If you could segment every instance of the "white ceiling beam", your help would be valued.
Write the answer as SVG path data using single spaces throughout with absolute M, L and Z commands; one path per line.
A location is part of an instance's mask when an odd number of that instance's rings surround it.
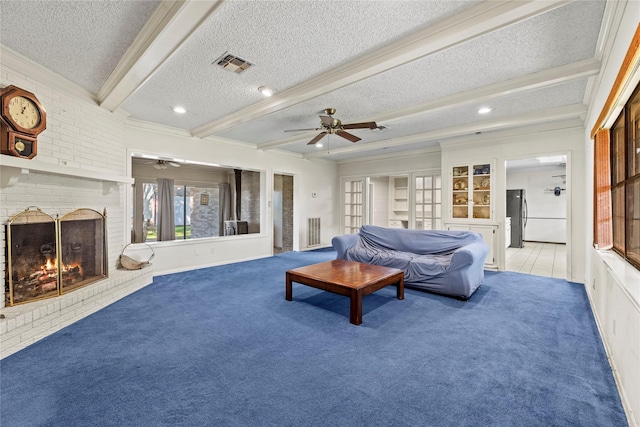
M 368 151 L 392 147 L 396 147 L 420 142 L 424 142 L 482 132 L 492 131 L 536 124 L 556 120 L 556 121 L 579 117 L 587 112 L 587 106 L 583 104 L 573 104 L 571 105 L 537 111 L 494 120 L 470 124 L 465 126 L 459 126 L 410 135 L 403 137 L 367 143 L 358 143 L 345 147 L 333 149 L 328 153 L 326 151 L 310 153 L 302 156 L 306 159 L 322 157 L 339 154 Z
M 335 68 L 332 72 L 322 74 L 303 83 L 280 92 L 265 100 L 192 130 L 192 136 L 205 137 L 261 117 L 389 70 L 425 56 L 456 45 L 566 4 L 568 0 L 530 1 L 485 1 L 445 20 L 417 31 L 404 38 L 391 43 L 375 51 Z
M 378 123 L 382 123 L 406 119 L 417 114 L 429 113 L 444 109 L 468 104 L 485 102 L 492 99 L 515 94 L 581 79 L 597 75 L 600 69 L 600 61 L 591 58 L 551 69 L 466 91 L 400 109 L 372 117 L 360 118 L 354 122 L 374 121 Z M 306 132 L 289 137 L 268 142 L 257 145 L 257 149 L 266 150 L 275 148 L 312 138 L 318 132 Z
M 99 104 L 111 111 L 115 111 L 140 87 L 150 78 L 153 74 L 206 20 L 220 5 L 223 1 L 200 1 L 186 0 L 172 1 L 166 0 L 161 3 L 97 94 Z

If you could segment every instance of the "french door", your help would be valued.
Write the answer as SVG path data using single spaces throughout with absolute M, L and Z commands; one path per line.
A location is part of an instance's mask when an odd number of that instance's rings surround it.
M 351 177 L 342 179 L 342 204 L 343 208 L 342 223 L 343 230 L 345 234 L 351 234 L 359 232 L 362 225 L 368 223 L 368 209 L 365 208 L 368 206 L 369 190 L 368 177 Z

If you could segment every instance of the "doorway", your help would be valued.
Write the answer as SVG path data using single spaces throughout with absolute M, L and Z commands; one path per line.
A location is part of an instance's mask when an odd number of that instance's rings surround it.
M 505 264 L 505 270 L 550 277 L 567 279 L 567 244 L 570 240 L 570 230 L 567 205 L 567 154 L 555 154 L 514 160 L 506 161 L 506 191 Z
M 285 174 L 274 174 L 273 203 L 273 253 L 276 254 L 293 250 L 293 188 L 293 176 Z

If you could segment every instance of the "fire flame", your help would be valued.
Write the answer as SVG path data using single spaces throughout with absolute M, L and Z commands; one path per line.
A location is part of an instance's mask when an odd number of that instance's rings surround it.
M 57 274 L 57 258 L 48 258 L 45 264 L 40 267 L 44 275 L 45 274 L 51 276 Z M 82 266 L 78 263 L 74 263 L 70 264 L 62 264 L 62 271 L 64 272 L 74 270 L 78 270 L 81 275 L 82 273 Z

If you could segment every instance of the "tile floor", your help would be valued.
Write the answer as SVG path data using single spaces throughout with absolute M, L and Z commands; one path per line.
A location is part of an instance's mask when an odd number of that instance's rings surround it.
M 506 270 L 542 276 L 566 279 L 566 244 L 526 242 L 523 248 L 512 248 L 510 247 L 506 249 Z

